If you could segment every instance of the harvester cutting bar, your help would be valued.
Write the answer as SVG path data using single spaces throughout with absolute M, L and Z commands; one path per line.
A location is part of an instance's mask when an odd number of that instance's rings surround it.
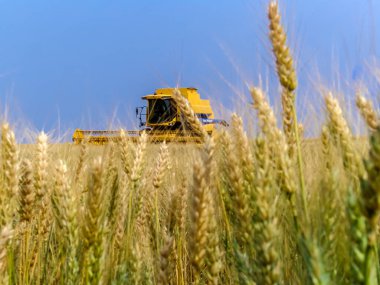
M 121 130 L 86 130 L 76 129 L 73 135 L 72 139 L 74 143 L 78 144 L 84 141 L 89 143 L 96 144 L 104 144 L 110 141 L 116 141 L 121 139 Z M 129 131 L 123 130 L 126 136 L 129 138 L 134 139 L 132 138 L 138 139 L 136 138 L 140 136 L 140 131 Z
M 201 141 L 199 134 L 188 130 L 176 130 L 172 131 L 164 130 L 149 130 L 145 130 L 148 137 L 148 140 L 152 143 L 170 142 L 187 143 L 200 143 Z M 84 130 L 76 129 L 73 136 L 73 142 L 77 144 L 84 142 L 101 145 L 107 143 L 111 141 L 117 141 L 121 139 L 121 130 Z M 123 130 L 125 137 L 129 140 L 134 142 L 138 140 L 143 131 L 133 131 Z
M 198 143 L 202 142 L 202 138 L 200 137 L 198 133 L 188 130 L 175 130 L 171 131 L 165 130 L 147 130 L 146 132 L 151 143 L 171 142 L 184 143 Z

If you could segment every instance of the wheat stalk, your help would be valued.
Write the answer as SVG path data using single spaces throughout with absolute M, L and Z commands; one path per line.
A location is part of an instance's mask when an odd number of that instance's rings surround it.
M 199 160 L 194 165 L 194 177 L 193 175 L 194 182 L 191 209 L 191 238 L 190 247 L 192 259 L 191 259 L 194 270 L 194 280 L 195 284 L 199 284 L 201 276 L 200 277 L 204 264 L 204 258 L 206 254 L 207 238 L 209 230 L 209 219 L 210 219 L 208 207 L 208 186 L 206 182 L 206 176 L 205 169 Z

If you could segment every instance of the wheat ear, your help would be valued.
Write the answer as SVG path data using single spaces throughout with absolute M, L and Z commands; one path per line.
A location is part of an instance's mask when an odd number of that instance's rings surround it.
M 127 175 L 129 176 L 131 171 L 131 166 L 132 168 L 131 162 L 130 149 L 132 148 L 130 144 L 127 136 L 124 130 L 121 130 L 120 133 L 120 142 L 119 140 L 120 155 L 122 166 L 122 168 Z
M 11 225 L 7 225 L 2 228 L 0 235 L 0 269 L 1 283 L 3 284 L 7 284 L 9 283 L 8 278 L 8 273 L 6 272 L 7 266 L 7 254 L 8 250 L 7 249 L 8 243 L 12 240 L 14 233 L 13 229 L 12 229 Z
M 347 200 L 347 205 L 348 219 L 350 223 L 350 263 L 349 261 L 350 269 L 350 284 L 369 284 L 371 283 L 364 283 L 365 279 L 366 257 L 366 251 L 368 243 L 366 224 L 366 220 L 362 212 L 361 203 L 357 194 L 349 188 Z
M 199 284 L 204 263 L 204 258 L 206 254 L 207 238 L 209 230 L 209 219 L 210 219 L 208 207 L 208 186 L 206 182 L 206 176 L 205 169 L 200 161 L 197 161 L 194 165 L 194 182 L 191 209 L 191 240 L 190 245 L 192 256 L 192 263 L 194 270 L 194 278 L 195 284 Z
M 22 173 L 20 181 L 20 187 L 19 185 L 20 190 L 19 197 L 19 206 L 18 210 L 21 223 L 27 223 L 31 221 L 33 215 L 34 201 L 33 183 L 32 168 L 31 162 L 25 158 L 21 166 Z
M 148 139 L 148 135 L 144 132 L 143 132 L 139 139 L 139 142 L 135 153 L 135 157 L 131 171 L 131 179 L 134 183 L 140 179 L 142 170 L 143 170 L 143 165 L 145 158 L 146 150 Z
M 295 115 L 295 96 L 294 91 L 297 86 L 297 79 L 290 50 L 286 43 L 287 37 L 281 22 L 281 17 L 280 15 L 277 1 L 271 1 L 268 10 L 268 16 L 270 23 L 269 28 L 270 32 L 269 35 L 272 45 L 272 49 L 276 62 L 277 73 L 282 87 L 282 96 L 281 94 L 283 113 L 283 127 L 290 149 L 290 155 L 293 155 L 296 143 L 295 139 L 295 128 L 297 127 Z
M 86 142 L 87 141 L 82 141 L 80 145 L 80 151 L 77 165 L 75 175 L 74 182 L 76 185 L 82 176 L 82 174 L 86 159 L 88 151 L 88 146 Z
M 356 175 L 360 169 L 360 162 L 356 152 L 354 148 L 352 135 L 347 123 L 343 116 L 342 111 L 338 102 L 336 98 L 335 99 L 330 91 L 325 97 L 325 101 L 328 113 L 329 118 L 331 122 L 332 129 L 339 137 L 343 151 L 344 165 L 351 175 Z
M 301 241 L 302 248 L 301 252 L 304 258 L 308 275 L 309 283 L 307 284 L 318 285 L 327 285 L 331 284 L 330 277 L 325 271 L 324 264 L 322 260 L 322 253 L 319 247 L 315 241 L 311 239 L 307 239 L 304 237 Z
M 160 149 L 159 155 L 156 162 L 156 166 L 154 170 L 153 182 L 154 192 L 154 208 L 155 224 L 156 244 L 156 248 L 159 249 L 160 247 L 159 238 L 160 228 L 159 197 L 159 190 L 163 182 L 163 179 L 165 174 L 167 170 L 169 155 L 166 143 L 165 142 L 161 144 Z
M 5 133 L 5 137 L 3 139 L 3 161 L 5 180 L 5 200 L 6 198 L 5 205 L 1 205 L 5 210 L 5 218 L 7 223 L 12 214 L 14 206 L 14 201 L 13 197 L 16 197 L 18 193 L 19 166 L 18 157 L 18 153 L 15 136 L 12 130 L 8 129 Z
M 251 213 L 249 197 L 244 187 L 244 181 L 241 168 L 238 167 L 239 163 L 239 159 L 234 151 L 231 137 L 227 135 L 225 138 L 228 162 L 227 167 L 228 168 L 227 173 L 230 185 L 229 191 L 232 199 L 233 204 L 232 208 L 234 209 L 235 215 L 238 222 L 234 223 L 239 226 L 235 229 L 236 233 L 236 239 L 240 249 L 245 250 L 250 249 L 251 237 L 252 232 Z
M 296 156 L 298 167 L 298 173 L 305 218 L 309 223 L 309 216 L 307 204 L 304 171 L 304 162 L 302 157 L 301 140 L 300 132 L 297 115 L 295 100 L 295 95 L 294 91 L 297 86 L 297 78 L 292 57 L 289 48 L 286 43 L 287 36 L 281 24 L 281 17 L 280 15 L 277 1 L 271 1 L 269 4 L 268 13 L 270 34 L 269 36 L 272 44 L 274 56 L 276 60 L 277 73 L 282 87 L 283 124 L 284 132 L 287 140 L 289 156 L 292 161 L 295 155 Z
M 170 272 L 170 267 L 169 260 L 173 250 L 174 238 L 170 237 L 167 237 L 164 245 L 160 252 L 158 276 L 158 283 L 159 285 L 163 285 L 170 284 L 169 282 L 170 278 L 169 274 Z
M 10 128 L 9 124 L 5 122 L 1 126 L 1 142 L 2 150 L 1 148 L 2 163 L 2 167 L 3 173 L 1 178 L 4 180 L 5 180 L 4 174 L 6 170 L 6 160 L 5 147 L 7 143 L 6 140 L 7 135 L 10 130 Z
M 330 139 L 331 141 L 329 128 L 325 125 L 322 128 L 321 138 L 322 144 L 322 151 L 324 156 L 326 169 L 329 170 L 331 169 L 330 154 L 331 156 L 331 144 Z
M 102 182 L 103 178 L 102 175 L 103 171 L 102 160 L 100 157 L 94 160 L 92 168 L 90 172 L 88 184 L 88 190 L 85 215 L 84 219 L 85 223 L 83 226 L 84 244 L 84 266 L 82 266 L 83 276 L 84 280 L 90 284 L 98 284 L 101 276 L 101 262 L 103 246 L 103 223 L 102 216 L 103 212 Z
M 153 184 L 154 188 L 158 189 L 162 185 L 164 176 L 166 172 L 168 165 L 169 161 L 169 157 L 168 148 L 165 142 L 163 142 L 160 147 L 160 151 L 159 155 L 157 159 L 156 166 L 154 173 L 153 180 Z
M 247 134 L 246 133 L 243 128 L 243 123 L 242 118 L 238 116 L 234 113 L 231 118 L 232 131 L 237 152 L 237 154 L 240 159 L 242 167 L 244 177 L 250 187 L 254 182 L 255 177 L 254 176 L 254 163 L 252 151 Z M 247 193 L 250 195 L 253 193 Z
M 255 216 L 254 233 L 253 237 L 257 248 L 257 253 L 255 262 L 257 275 L 256 280 L 256 284 L 279 284 L 280 278 L 280 260 L 277 251 L 276 237 L 278 234 L 277 226 L 278 228 L 275 212 L 275 205 L 272 204 L 273 200 L 270 194 L 271 181 L 269 177 L 270 165 L 267 142 L 263 139 L 258 138 L 257 143 L 256 156 L 258 165 L 257 170 L 257 177 L 255 183 L 257 202 Z
M 377 127 L 376 131 L 372 134 L 370 144 L 369 158 L 365 162 L 365 167 L 369 178 L 361 180 L 362 197 L 364 209 L 364 213 L 367 219 L 368 244 L 366 252 L 366 260 L 365 277 L 366 281 L 371 282 L 376 274 L 376 270 L 377 266 L 374 266 L 378 261 L 376 245 L 377 247 L 377 236 L 380 213 L 380 127 Z
M 367 171 L 368 177 L 367 179 L 362 179 L 362 195 L 365 209 L 365 213 L 369 222 L 369 240 L 371 244 L 374 244 L 376 238 L 376 234 L 378 226 L 380 213 L 380 128 L 378 127 L 376 131 L 372 134 L 370 144 L 369 158 L 365 162 L 365 167 Z
M 202 141 L 206 140 L 205 139 L 208 135 L 199 120 L 196 116 L 187 99 L 183 96 L 182 95 L 179 89 L 175 89 L 173 92 L 173 98 L 177 105 L 186 123 L 188 123 L 192 131 L 193 131 L 198 135 L 200 136 Z
M 58 226 L 58 234 L 61 235 L 62 241 L 62 247 L 63 253 L 66 257 L 65 269 L 67 276 L 67 280 L 68 284 L 75 284 L 79 281 L 77 279 L 78 277 L 79 267 L 76 254 L 77 254 L 78 233 L 77 212 L 77 204 L 76 197 L 69 187 L 68 176 L 68 169 L 66 163 L 59 159 L 56 166 L 54 188 L 51 197 L 52 207 L 56 225 Z
M 40 203 L 43 199 L 46 194 L 47 189 L 48 171 L 48 143 L 47 144 L 48 139 L 47 135 L 43 132 L 41 132 L 38 137 L 37 140 L 36 162 L 35 167 L 35 178 L 34 186 L 36 193 L 36 200 Z
M 130 189 L 128 202 L 127 225 L 127 239 L 130 243 L 132 236 L 132 230 L 134 217 L 135 205 L 135 201 L 136 191 L 137 185 L 141 177 L 142 172 L 146 156 L 146 151 L 148 138 L 147 133 L 143 132 L 139 139 L 139 141 L 135 151 L 135 156 L 130 176 Z M 141 192 L 140 195 L 141 197 Z
M 365 121 L 367 125 L 371 130 L 375 130 L 379 125 L 379 119 L 373 107 L 372 103 L 363 96 L 357 93 L 356 98 L 356 104 L 359 110 L 361 115 Z
M 18 160 L 18 153 L 15 136 L 13 131 L 9 130 L 6 134 L 4 144 L 5 142 L 4 149 L 5 176 L 6 184 L 7 188 L 8 198 L 10 198 L 16 195 L 18 191 L 18 171 L 19 167 Z
M 68 234 L 67 227 L 69 226 L 68 219 L 67 220 L 69 210 L 68 209 L 68 201 L 65 199 L 68 191 L 68 187 L 66 178 L 67 174 L 67 167 L 66 163 L 61 160 L 59 160 L 56 166 L 56 173 L 54 189 L 51 197 L 53 213 L 55 218 L 55 221 L 59 228 L 67 239 L 67 232 Z
M 280 188 L 286 195 L 290 203 L 296 225 L 298 224 L 298 217 L 295 198 L 296 189 L 295 180 L 295 174 L 293 168 L 293 164 L 288 153 L 288 145 L 283 134 L 281 132 L 277 127 L 277 123 L 272 109 L 266 99 L 263 91 L 259 88 L 253 87 L 255 88 L 251 88 L 251 95 L 254 101 L 253 106 L 257 111 L 260 125 L 264 134 L 268 139 L 268 147 L 270 152 L 273 152 L 274 157 L 276 157 L 278 166 L 279 174 Z M 304 192 L 302 192 L 302 196 L 303 206 L 306 218 L 306 220 L 309 220 L 307 207 L 306 196 Z

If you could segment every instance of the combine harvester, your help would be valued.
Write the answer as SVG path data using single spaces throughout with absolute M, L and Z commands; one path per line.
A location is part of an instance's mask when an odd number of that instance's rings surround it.
M 94 144 L 104 144 L 110 141 L 115 141 L 120 140 L 123 132 L 130 139 L 134 141 L 145 131 L 151 142 L 155 143 L 164 142 L 200 142 L 199 134 L 191 130 L 184 120 L 179 109 L 176 104 L 173 98 L 173 92 L 176 88 L 165 88 L 161 89 L 157 89 L 154 94 L 148 95 L 141 98 L 148 101 L 146 106 L 136 108 L 136 116 L 140 122 L 140 130 L 129 131 L 127 130 L 86 130 L 76 129 L 73 135 L 72 139 L 74 143 L 78 144 L 84 141 Z M 215 119 L 209 100 L 201 99 L 199 94 L 196 88 L 178 88 L 180 92 L 188 101 L 191 107 L 206 131 L 207 133 L 211 135 L 216 125 L 228 126 L 225 120 Z

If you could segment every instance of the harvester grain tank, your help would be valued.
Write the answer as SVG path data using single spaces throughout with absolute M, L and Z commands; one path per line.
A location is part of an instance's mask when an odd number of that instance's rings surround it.
M 129 131 L 123 130 L 129 139 L 136 140 L 144 130 L 148 135 L 150 142 L 168 142 L 172 141 L 177 142 L 200 142 L 200 136 L 192 131 L 190 126 L 188 126 L 175 102 L 173 98 L 173 92 L 175 88 L 156 89 L 154 93 L 141 97 L 148 102 L 146 106 L 136 108 L 136 116 L 139 120 L 140 130 Z M 180 92 L 188 101 L 191 107 L 206 131 L 211 135 L 216 125 L 227 125 L 224 120 L 215 119 L 209 100 L 201 98 L 196 88 L 178 88 Z M 95 144 L 104 144 L 111 140 L 120 140 L 122 130 L 86 130 L 76 129 L 73 135 L 72 139 L 74 143 L 80 143 L 84 141 Z

